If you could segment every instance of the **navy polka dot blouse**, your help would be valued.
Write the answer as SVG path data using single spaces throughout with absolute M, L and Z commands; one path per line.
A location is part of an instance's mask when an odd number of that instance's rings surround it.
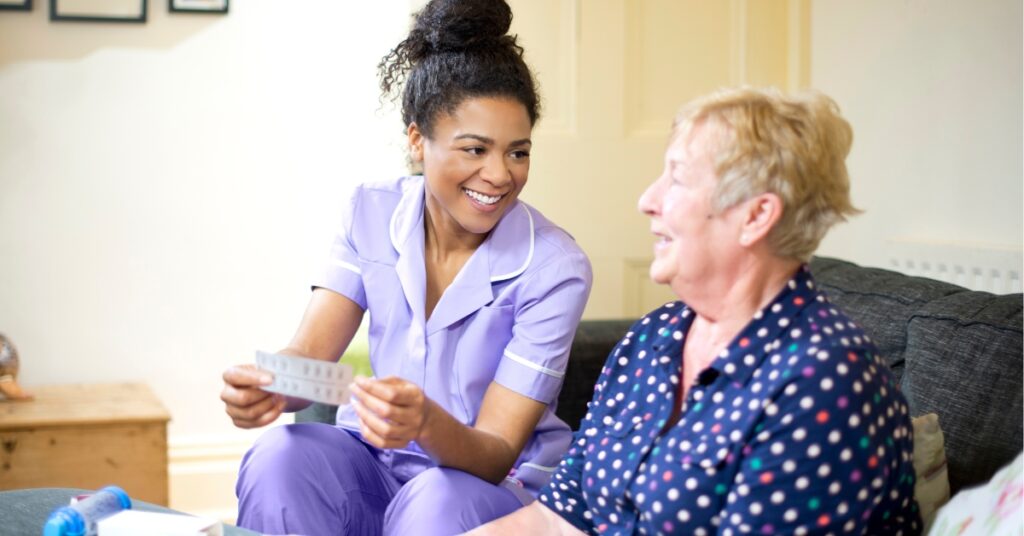
M 912 437 L 907 404 L 869 338 L 819 291 L 805 265 L 778 295 L 697 378 L 683 402 L 680 419 L 661 435 L 679 392 L 682 347 L 694 314 L 684 303 L 669 303 L 636 323 L 609 356 L 573 444 L 538 499 L 584 532 L 617 534 L 919 534 L 921 522 L 913 496 Z

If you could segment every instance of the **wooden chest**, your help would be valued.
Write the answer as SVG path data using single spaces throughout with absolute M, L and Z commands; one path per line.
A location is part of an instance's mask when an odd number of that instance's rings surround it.
M 35 395 L 35 400 L 24 402 L 0 401 L 0 490 L 40 487 L 68 487 L 95 489 L 111 484 L 121 486 L 132 498 L 167 506 L 168 486 L 167 423 L 170 418 L 169 413 L 146 385 L 131 383 L 114 384 L 41 386 L 28 389 Z

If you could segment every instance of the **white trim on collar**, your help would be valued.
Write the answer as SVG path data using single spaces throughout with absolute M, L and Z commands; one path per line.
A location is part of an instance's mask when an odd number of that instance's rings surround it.
M 416 225 L 422 221 L 424 206 L 425 186 L 423 176 L 412 176 L 402 180 L 400 199 L 390 219 L 389 232 L 389 237 L 394 248 L 401 256 L 402 246 L 408 238 L 408 233 L 412 231 L 409 225 Z
M 535 240 L 534 227 L 534 223 L 532 215 L 530 211 L 525 204 L 520 202 L 519 205 L 526 213 L 529 224 L 529 237 L 530 243 L 527 256 L 523 264 L 515 270 L 506 274 L 493 276 L 489 279 L 492 283 L 516 277 L 524 272 L 531 262 L 534 254 L 534 244 Z
M 422 225 L 423 214 L 426 209 L 425 202 L 425 179 L 421 176 L 415 176 L 410 179 L 419 179 L 403 186 L 400 200 L 393 213 L 389 223 L 389 237 L 396 252 L 403 254 L 402 247 L 409 238 L 408 234 L 413 231 L 411 225 Z M 496 225 L 487 241 L 492 241 L 495 234 L 503 224 L 508 225 L 513 214 L 517 207 L 525 212 L 526 219 L 529 229 L 529 245 L 524 262 L 516 269 L 510 272 L 490 277 L 490 282 L 494 283 L 514 278 L 522 274 L 529 266 L 534 255 L 535 243 L 535 225 L 532 213 L 526 204 L 517 199 L 516 204 Z M 486 242 L 479 247 L 491 247 Z
M 390 222 L 389 229 L 389 235 L 392 245 L 397 252 L 401 253 L 398 240 L 396 236 L 396 229 L 395 229 L 399 214 L 399 211 L 396 209 L 392 215 Z

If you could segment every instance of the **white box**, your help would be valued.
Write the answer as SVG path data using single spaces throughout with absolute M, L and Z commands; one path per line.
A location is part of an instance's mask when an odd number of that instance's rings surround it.
M 222 524 L 216 520 L 176 514 L 149 512 L 134 510 L 125 510 L 100 520 L 97 524 L 98 536 L 137 536 L 143 534 L 150 536 L 222 536 Z

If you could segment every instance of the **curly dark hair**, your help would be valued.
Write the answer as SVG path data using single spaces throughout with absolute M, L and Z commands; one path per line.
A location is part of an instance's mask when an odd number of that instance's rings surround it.
M 394 98 L 402 86 L 402 116 L 405 126 L 415 122 L 424 136 L 431 137 L 435 120 L 442 114 L 451 114 L 466 99 L 472 97 L 503 97 L 513 99 L 523 104 L 533 126 L 539 117 L 539 97 L 534 77 L 523 59 L 523 48 L 517 44 L 517 36 L 507 34 L 512 21 L 512 10 L 504 0 L 433 0 L 416 15 L 414 24 L 407 37 L 385 56 L 377 66 L 384 98 Z

